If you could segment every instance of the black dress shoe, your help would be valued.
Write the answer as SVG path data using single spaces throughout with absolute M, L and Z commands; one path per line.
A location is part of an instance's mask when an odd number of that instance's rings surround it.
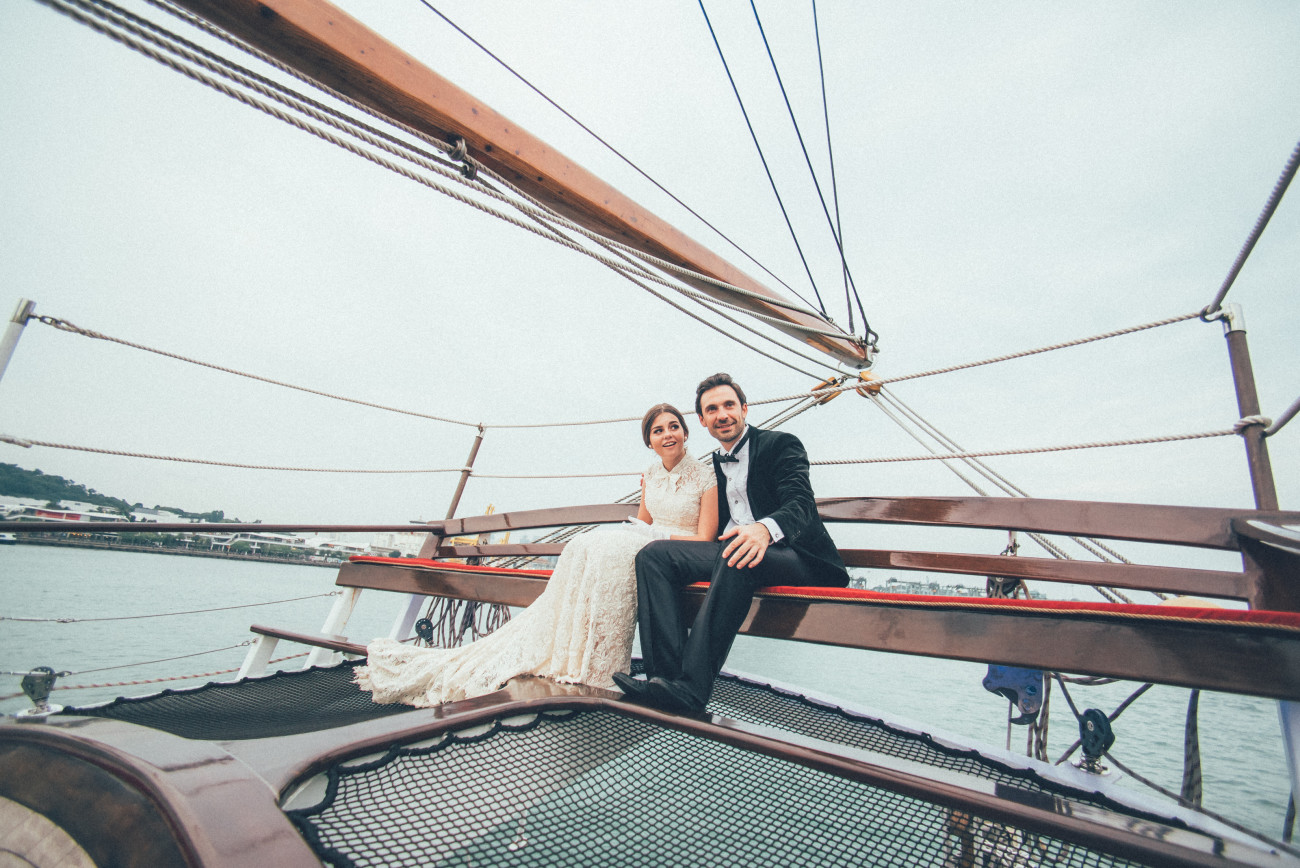
M 648 682 L 634 678 L 629 674 L 620 672 L 616 672 L 611 676 L 616 685 L 622 690 L 624 694 L 630 698 L 636 699 L 644 697 L 647 691 Z
M 645 703 L 662 710 L 689 713 L 702 713 L 706 704 L 695 700 L 680 684 L 655 676 L 645 683 L 645 688 L 641 698 Z

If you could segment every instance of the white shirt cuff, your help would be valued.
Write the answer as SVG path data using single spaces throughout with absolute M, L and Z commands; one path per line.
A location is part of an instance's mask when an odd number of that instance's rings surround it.
M 785 537 L 779 526 L 774 519 L 768 517 L 758 520 L 762 524 L 769 530 L 772 544 L 778 543 Z

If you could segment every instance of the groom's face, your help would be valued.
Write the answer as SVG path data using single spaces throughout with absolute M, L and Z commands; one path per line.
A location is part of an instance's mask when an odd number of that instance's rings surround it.
M 734 389 L 728 385 L 720 385 L 701 394 L 701 412 L 699 419 L 701 423 L 719 443 L 728 448 L 739 438 L 744 428 L 747 415 L 747 405 L 741 403 Z

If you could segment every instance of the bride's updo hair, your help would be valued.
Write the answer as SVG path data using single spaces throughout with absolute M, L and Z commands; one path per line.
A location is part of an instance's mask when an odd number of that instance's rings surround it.
M 667 403 L 660 403 L 650 408 L 643 418 L 642 423 L 643 442 L 648 448 L 650 444 L 650 430 L 656 418 L 663 413 L 669 413 L 676 417 L 681 425 L 684 439 L 689 436 L 689 430 L 681 412 L 672 405 Z

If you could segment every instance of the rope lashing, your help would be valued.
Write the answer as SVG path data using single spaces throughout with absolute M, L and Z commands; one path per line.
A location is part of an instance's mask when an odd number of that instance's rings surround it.
M 205 613 L 271 605 L 317 598 L 342 595 L 341 590 L 324 593 L 265 602 L 235 605 L 197 610 L 122 616 L 87 618 L 47 618 L 0 616 L 0 621 L 8 621 L 34 623 L 79 623 L 133 620 Z
M 1235 421 L 1232 432 L 1241 435 L 1248 429 L 1255 426 L 1267 428 L 1273 424 L 1270 418 L 1260 415 L 1254 415 L 1241 418 L 1236 423 Z

